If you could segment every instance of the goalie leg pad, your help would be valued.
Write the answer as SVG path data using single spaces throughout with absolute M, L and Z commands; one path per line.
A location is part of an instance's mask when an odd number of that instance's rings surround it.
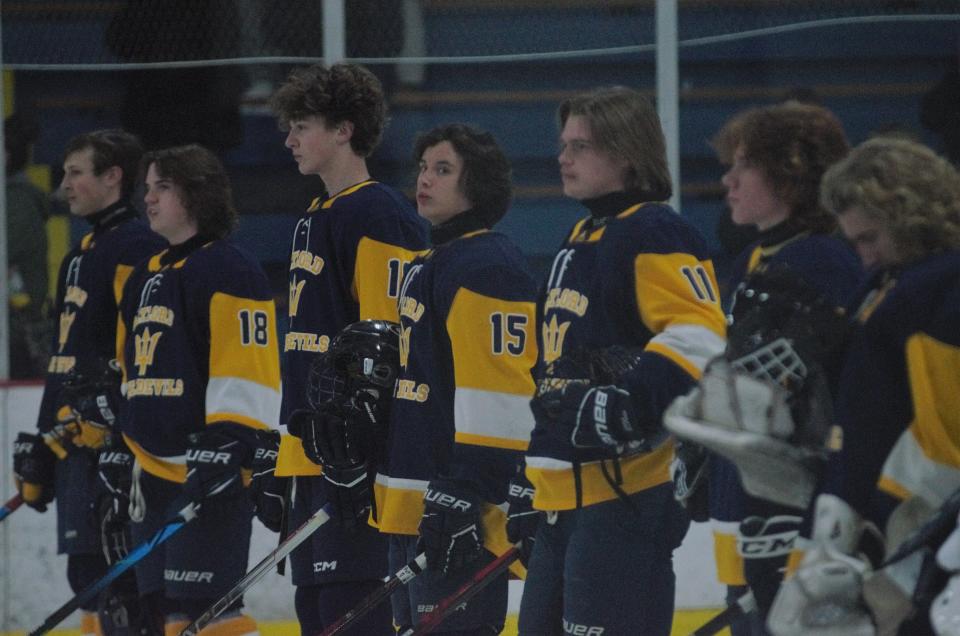
M 777 636 L 874 636 L 875 629 L 869 612 L 860 600 L 865 568 L 864 564 L 855 558 L 844 555 L 824 545 L 819 545 L 806 555 L 803 564 L 796 574 L 782 585 L 769 614 L 767 626 L 771 633 Z

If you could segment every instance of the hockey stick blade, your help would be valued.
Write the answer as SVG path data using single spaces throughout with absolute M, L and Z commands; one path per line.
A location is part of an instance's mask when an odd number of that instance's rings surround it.
M 195 636 L 228 608 L 269 571 L 274 566 L 308 538 L 330 519 L 331 505 L 327 504 L 314 513 L 302 525 L 289 535 L 274 551 L 269 554 L 245 575 L 225 594 L 181 632 L 179 636 Z
M 459 609 L 494 580 L 520 557 L 520 548 L 514 546 L 476 572 L 469 580 L 465 582 L 452 594 L 441 600 L 433 611 L 423 616 L 417 626 L 408 630 L 401 636 L 417 636 L 430 633 L 436 628 L 450 615 Z
M 322 632 L 319 636 L 332 636 L 341 632 L 349 626 L 367 614 L 385 600 L 397 589 L 406 584 L 421 573 L 426 566 L 426 553 L 421 553 L 394 574 L 385 578 L 382 586 L 365 598 Z
M 757 607 L 755 598 L 751 590 L 740 597 L 733 603 L 693 632 L 692 631 L 691 636 L 712 636 L 730 625 L 732 621 L 751 612 L 755 611 Z
M 48 632 L 82 605 L 95 597 L 104 589 L 126 571 L 144 558 L 158 546 L 196 517 L 198 506 L 191 502 L 184 506 L 165 524 L 151 537 L 133 548 L 126 557 L 109 568 L 106 574 L 76 595 L 52 614 L 38 627 L 29 633 L 28 636 L 39 636 Z
M 20 494 L 16 494 L 4 503 L 0 509 L 0 523 L 4 520 L 20 507 L 24 503 Z

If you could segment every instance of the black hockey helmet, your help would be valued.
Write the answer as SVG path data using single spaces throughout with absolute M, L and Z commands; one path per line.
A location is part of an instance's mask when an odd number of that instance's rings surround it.
M 316 358 L 311 367 L 308 390 L 308 400 L 315 410 L 335 399 L 355 397 L 359 391 L 374 392 L 379 397 L 390 396 L 399 372 L 399 340 L 400 328 L 397 323 L 381 320 L 363 320 L 348 325 L 333 338 L 327 351 Z
M 848 320 L 843 308 L 827 300 L 816 289 L 787 267 L 774 267 L 752 275 L 737 288 L 728 321 L 726 357 L 733 366 L 753 376 L 780 384 L 792 394 L 800 393 L 807 377 L 815 370 L 831 366 L 831 358 L 843 347 L 848 331 Z

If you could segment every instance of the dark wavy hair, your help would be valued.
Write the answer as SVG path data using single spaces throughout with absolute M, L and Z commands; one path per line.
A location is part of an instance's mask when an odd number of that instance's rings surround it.
M 849 145 L 841 123 L 831 111 L 819 105 L 788 101 L 779 104 L 748 109 L 737 114 L 724 125 L 711 142 L 721 162 L 728 165 L 733 163 L 735 152 L 742 145 L 746 160 L 760 169 L 775 193 L 790 209 L 790 220 L 799 227 L 818 233 L 831 233 L 837 229 L 836 218 L 819 204 L 819 184 L 827 169 L 847 154 Z
M 379 144 L 386 124 L 387 114 L 381 83 L 370 71 L 361 66 L 352 64 L 336 64 L 328 68 L 321 63 L 293 70 L 284 84 L 275 92 L 270 101 L 270 106 L 277 117 L 282 129 L 286 129 L 290 122 L 314 116 L 322 117 L 330 130 L 348 120 L 353 124 L 354 130 L 350 141 L 352 149 L 361 157 L 368 157 Z
M 627 190 L 642 189 L 658 200 L 668 200 L 672 194 L 672 184 L 667 161 L 665 140 L 659 117 L 651 102 L 638 91 L 622 86 L 614 86 L 594 90 L 568 99 L 561 103 L 557 112 L 558 127 L 562 130 L 570 116 L 582 116 L 589 125 L 595 147 L 629 164 L 624 177 L 624 185 Z
M 179 187 L 182 193 L 182 202 L 190 218 L 196 220 L 199 234 L 220 239 L 227 237 L 237 224 L 237 214 L 234 204 L 231 186 L 228 176 L 221 162 L 213 152 L 199 145 L 193 144 L 147 152 L 141 163 L 141 174 L 145 175 L 150 165 L 155 165 L 158 176 L 169 180 Z
M 459 186 L 473 207 L 483 215 L 488 227 L 493 227 L 507 212 L 512 194 L 512 173 L 510 164 L 492 134 L 461 123 L 454 123 L 439 126 L 418 136 L 415 142 L 413 156 L 415 162 L 419 162 L 426 150 L 445 141 L 449 141 L 463 162 L 463 168 L 459 180 Z
M 113 166 L 118 166 L 122 170 L 121 200 L 129 199 L 132 195 L 138 179 L 138 165 L 141 160 L 144 150 L 138 137 L 121 129 L 103 129 L 77 135 L 68 141 L 63 153 L 64 160 L 70 155 L 88 148 L 92 149 L 93 173 L 98 176 Z

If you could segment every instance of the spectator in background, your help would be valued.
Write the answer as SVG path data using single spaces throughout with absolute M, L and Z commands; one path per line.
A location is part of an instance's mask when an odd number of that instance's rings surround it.
M 46 311 L 48 291 L 47 238 L 45 223 L 49 213 L 49 202 L 46 194 L 28 180 L 25 170 L 31 159 L 33 146 L 39 135 L 37 123 L 14 113 L 4 121 L 6 164 L 6 204 L 8 259 L 8 284 L 10 308 L 10 377 L 14 379 L 42 378 L 49 355 L 49 318 Z

